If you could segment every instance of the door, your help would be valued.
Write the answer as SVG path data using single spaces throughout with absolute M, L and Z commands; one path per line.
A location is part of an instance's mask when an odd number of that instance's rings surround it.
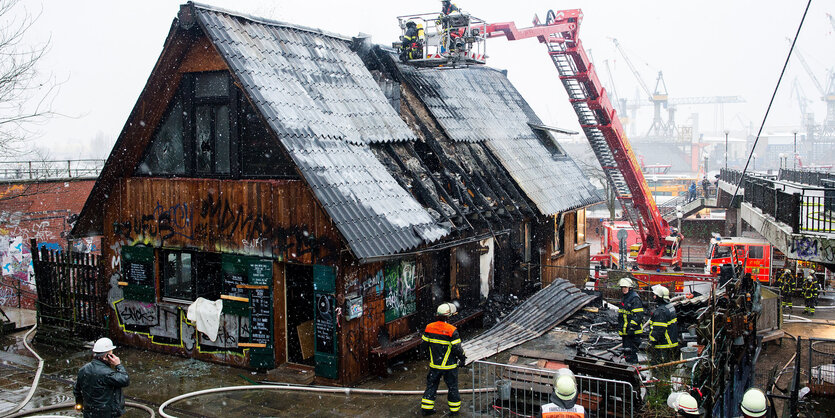
M 286 330 L 287 352 L 287 358 L 289 362 L 314 366 L 314 328 L 313 324 L 314 314 L 314 301 L 313 270 L 312 266 L 295 265 L 289 264 L 285 268 L 286 298 L 286 310 L 287 326 Z

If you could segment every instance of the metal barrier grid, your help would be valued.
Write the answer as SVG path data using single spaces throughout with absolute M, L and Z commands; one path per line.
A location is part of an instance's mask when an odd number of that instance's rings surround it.
M 553 369 L 542 369 L 516 365 L 502 364 L 479 360 L 473 363 L 471 368 L 473 387 L 492 388 L 496 390 L 476 393 L 473 395 L 472 410 L 473 416 L 506 417 L 536 417 L 540 415 L 541 406 L 550 402 L 549 398 L 553 391 L 553 382 L 558 371 Z M 633 417 L 635 393 L 631 383 L 580 375 L 576 375 L 578 393 L 577 402 L 586 409 L 586 417 Z
M 810 338 L 807 371 L 809 382 L 808 386 L 813 394 L 831 396 L 835 396 L 835 339 Z

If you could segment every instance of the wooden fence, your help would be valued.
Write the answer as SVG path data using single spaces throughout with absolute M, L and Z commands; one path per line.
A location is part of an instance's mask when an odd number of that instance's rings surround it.
M 94 254 L 50 250 L 43 248 L 32 252 L 32 260 L 35 273 L 38 298 L 38 324 L 66 330 L 76 337 L 84 339 L 94 339 L 107 334 L 107 287 L 102 277 L 101 257 Z M 32 239 L 30 248 L 37 249 L 37 243 Z

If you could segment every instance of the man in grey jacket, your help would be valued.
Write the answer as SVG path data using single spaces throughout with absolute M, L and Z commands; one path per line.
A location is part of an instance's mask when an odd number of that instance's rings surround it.
M 80 368 L 74 390 L 76 409 L 83 410 L 84 418 L 107 418 L 121 416 L 125 411 L 125 403 L 122 388 L 129 385 L 129 377 L 119 358 L 112 353 L 115 347 L 109 338 L 101 338 L 95 342 L 93 349 L 93 360 Z

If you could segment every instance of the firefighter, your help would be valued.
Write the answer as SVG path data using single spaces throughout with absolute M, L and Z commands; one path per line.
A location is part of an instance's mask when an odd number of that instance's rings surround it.
M 754 388 L 750 388 L 744 394 L 740 405 L 740 409 L 744 417 L 756 418 L 765 416 L 768 411 L 768 406 L 766 396 L 760 389 Z
M 677 416 L 691 418 L 695 418 L 704 416 L 703 411 L 698 405 L 697 401 L 693 396 L 686 392 L 673 392 L 668 396 L 667 403 L 671 408 L 677 412 Z
M 454 12 L 460 12 L 459 8 L 454 4 L 452 4 L 450 0 L 442 0 L 442 9 L 441 13 L 442 17 L 447 16 Z
M 631 279 L 627 278 L 622 278 L 619 282 L 623 295 L 619 305 L 618 314 L 619 321 L 618 328 L 618 333 L 622 338 L 624 356 L 627 363 L 637 363 L 638 359 L 637 355 L 641 340 L 641 335 L 643 332 L 642 325 L 644 313 L 643 305 L 637 293 L 632 289 L 634 286 Z
M 405 62 L 408 60 L 421 58 L 423 54 L 422 50 L 423 48 L 422 41 L 420 37 L 421 28 L 413 21 L 406 22 L 406 30 L 402 38 L 401 47 L 401 56 L 400 54 L 401 61 Z
M 585 411 L 583 406 L 576 403 L 578 393 L 577 389 L 576 378 L 569 369 L 563 368 L 555 375 L 553 387 L 554 393 L 549 396 L 549 403 L 542 406 L 541 417 L 546 418 L 572 417 L 581 418 L 585 417 Z
M 453 303 L 443 303 L 436 310 L 436 321 L 427 325 L 422 336 L 424 347 L 428 346 L 430 362 L 426 389 L 421 400 L 421 408 L 423 415 L 430 415 L 434 413 L 435 397 L 442 376 L 448 388 L 448 405 L 451 415 L 457 415 L 461 405 L 461 399 L 458 387 L 458 372 L 457 367 L 465 365 L 466 357 L 461 346 L 461 341 L 456 327 L 448 323 L 449 318 L 456 313 L 457 309 Z
M 818 296 L 819 292 L 819 287 L 818 283 L 814 280 L 814 276 L 810 274 L 806 276 L 806 281 L 803 289 L 803 293 L 805 304 L 804 313 L 813 316 L 815 312 L 815 308 L 816 300 Z
M 783 275 L 781 275 L 781 281 L 780 286 L 782 301 L 782 306 L 787 309 L 790 314 L 793 304 L 792 300 L 794 289 L 794 284 L 795 278 L 793 274 L 787 269 L 785 269 Z
M 657 306 L 651 316 L 651 323 L 649 337 L 652 350 L 650 350 L 652 364 L 659 364 L 671 361 L 676 357 L 676 353 L 679 345 L 678 340 L 678 335 L 677 318 L 675 309 L 669 301 L 669 291 L 666 287 L 659 285 L 654 285 L 652 289 Z

